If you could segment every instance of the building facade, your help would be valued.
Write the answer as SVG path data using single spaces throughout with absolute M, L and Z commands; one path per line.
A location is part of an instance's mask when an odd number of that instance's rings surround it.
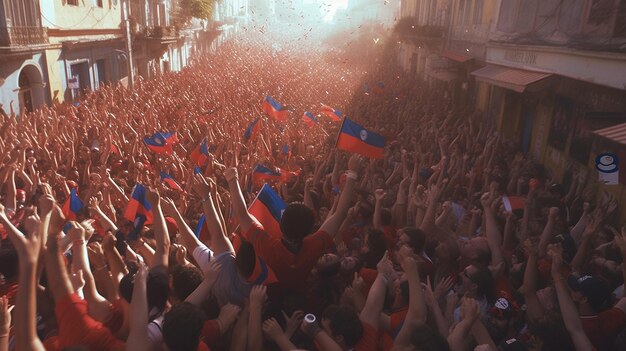
M 626 172 L 622 172 L 619 185 L 607 185 L 597 181 L 596 161 L 599 155 L 608 152 L 626 161 L 626 100 L 626 0 L 574 0 L 566 2 L 554 0 L 455 0 L 437 3 L 433 12 L 434 1 L 413 1 L 403 1 L 402 8 L 403 17 L 410 16 L 417 19 L 416 25 L 425 25 L 439 19 L 437 13 L 446 13 L 443 45 L 425 50 L 404 40 L 401 45 L 400 65 L 422 79 L 435 78 L 446 81 L 459 100 L 482 110 L 485 117 L 496 123 L 500 132 L 506 137 L 517 141 L 522 149 L 536 161 L 544 165 L 554 179 L 567 185 L 575 178 L 584 179 L 589 190 L 605 190 L 626 204 Z M 435 54 L 444 59 L 433 65 Z M 626 219 L 626 211 L 622 210 L 622 219 Z
M 49 44 L 45 52 L 46 58 L 46 67 L 48 74 L 48 93 L 53 101 L 72 101 L 79 98 L 87 90 L 97 89 L 100 85 L 110 82 L 115 83 L 127 75 L 126 63 L 124 28 L 121 24 L 123 2 L 118 0 L 49 0 L 40 2 L 42 23 L 48 32 Z
M 38 0 L 0 0 L 0 103 L 7 113 L 12 109 L 17 114 L 26 111 L 31 111 L 39 106 L 50 101 L 50 97 L 46 90 L 48 78 L 46 64 L 45 51 L 49 44 L 47 30 L 42 24 Z

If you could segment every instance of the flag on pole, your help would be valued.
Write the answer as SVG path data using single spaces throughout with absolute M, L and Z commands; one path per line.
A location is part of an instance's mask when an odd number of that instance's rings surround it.
M 182 192 L 183 190 L 170 174 L 160 171 L 160 176 L 161 182 L 165 183 L 167 185 L 172 189 L 177 190 Z
M 151 150 L 156 153 L 171 155 L 173 152 L 173 146 L 178 140 L 176 132 L 157 132 L 149 137 L 144 137 L 143 141 L 147 148 Z
M 258 133 L 260 126 L 260 120 L 261 119 L 257 118 L 251 122 L 246 129 L 243 136 L 244 141 L 247 141 L 251 139 Z
M 200 216 L 200 218 L 194 232 L 195 236 L 202 242 L 204 243 L 209 242 L 210 236 L 208 228 L 208 226 L 206 223 L 206 218 L 204 214 Z
M 264 184 L 254 200 L 250 205 L 248 209 L 248 212 L 255 217 L 264 228 L 266 232 L 274 237 L 279 238 L 282 236 L 282 232 L 280 228 L 280 221 L 283 213 L 287 206 L 285 202 L 272 189 L 268 184 Z
M 138 214 L 146 217 L 145 224 L 151 224 L 153 220 L 152 206 L 148 201 L 146 197 L 146 188 L 142 184 L 138 183 L 133 189 L 130 200 L 128 204 L 124 213 L 124 218 L 130 221 L 134 222 Z
M 280 122 L 286 122 L 287 114 L 287 110 L 278 102 L 271 97 L 272 96 L 267 95 L 264 99 L 262 105 L 262 110 L 266 113 L 271 117 Z
M 337 148 L 346 151 L 363 155 L 368 157 L 377 158 L 384 158 L 384 153 L 385 139 L 380 135 L 370 131 L 351 120 L 345 117 L 336 144 Z
M 84 207 L 83 203 L 80 199 L 77 194 L 77 190 L 75 188 L 71 190 L 70 194 L 64 203 L 62 208 L 62 212 L 65 217 L 68 221 L 76 221 L 78 212 Z
M 310 112 L 304 112 L 302 119 L 303 123 L 310 128 L 319 123 L 319 122 L 315 116 Z
M 342 112 L 322 103 L 321 112 L 323 113 L 330 118 L 331 118 L 331 120 L 335 122 L 339 122 L 343 118 L 343 114 Z
M 207 138 L 205 137 L 200 144 L 195 147 L 190 156 L 190 158 L 194 161 L 195 165 L 202 167 L 207 160 L 209 155 L 208 144 Z
M 292 171 L 286 171 L 279 168 L 272 169 L 261 164 L 257 164 L 253 171 L 253 182 L 256 183 L 263 180 L 288 181 L 292 177 L 300 175 L 300 171 L 290 172 Z

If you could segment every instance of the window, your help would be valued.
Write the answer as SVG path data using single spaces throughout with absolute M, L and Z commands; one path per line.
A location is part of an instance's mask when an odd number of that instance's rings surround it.
M 567 6 L 561 6 L 560 10 L 559 19 L 559 29 L 569 34 L 577 34 L 580 32 L 582 23 L 583 16 L 583 12 L 585 7 L 585 0 L 573 0 L 572 3 Z
M 596 26 L 602 25 L 607 22 L 611 20 L 611 15 L 613 11 L 613 0 L 592 0 L 589 12 L 587 23 L 591 25 Z
M 518 15 L 516 24 L 515 28 L 516 32 L 522 33 L 526 33 L 530 32 L 533 28 L 537 11 L 538 0 L 523 0 L 525 1 L 520 1 L 518 9 Z
M 613 36 L 619 38 L 626 38 L 626 0 L 622 0 L 619 6 L 616 16 L 615 25 L 613 33 Z
M 476 0 L 475 3 L 474 9 L 473 24 L 477 25 L 482 23 L 482 19 L 484 3 L 484 0 Z
M 97 0 L 96 2 L 98 7 L 103 7 L 103 0 Z
M 505 32 L 512 32 L 515 27 L 515 25 L 518 13 L 517 14 L 518 0 L 502 0 L 501 5 L 500 12 L 498 20 L 498 30 Z
M 80 0 L 67 0 L 67 5 L 79 6 L 78 5 L 78 1 Z

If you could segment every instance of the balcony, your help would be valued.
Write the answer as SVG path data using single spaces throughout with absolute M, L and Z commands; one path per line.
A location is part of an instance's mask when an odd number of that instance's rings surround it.
M 435 25 L 419 25 L 417 19 L 412 17 L 406 17 L 398 21 L 393 31 L 399 36 L 400 41 L 412 43 L 419 46 L 424 45 L 441 43 L 444 35 L 444 27 Z
M 145 33 L 145 37 L 155 39 L 174 38 L 178 38 L 179 34 L 178 29 L 172 26 L 166 26 L 168 27 L 160 26 L 156 26 L 151 28 L 146 28 Z
M 0 47 L 15 49 L 32 49 L 33 46 L 38 46 L 48 44 L 47 28 L 41 27 L 0 27 Z

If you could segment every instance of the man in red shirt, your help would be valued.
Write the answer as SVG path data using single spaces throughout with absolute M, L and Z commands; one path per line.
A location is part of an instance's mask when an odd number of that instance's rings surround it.
M 224 173 L 229 185 L 234 213 L 243 233 L 244 238 L 252 244 L 256 252 L 273 270 L 278 280 L 276 287 L 280 292 L 294 291 L 302 293 L 306 286 L 304 283 L 320 256 L 334 247 L 334 239 L 342 222 L 345 218 L 351 203 L 358 172 L 361 161 L 360 157 L 355 155 L 351 157 L 348 164 L 347 179 L 334 214 L 328 217 L 316 233 L 311 234 L 315 220 L 314 216 L 311 210 L 302 203 L 292 203 L 285 210 L 282 216 L 280 225 L 283 236 L 279 239 L 268 234 L 257 220 L 248 212 L 238 180 L 238 173 L 236 168 L 227 169 Z

